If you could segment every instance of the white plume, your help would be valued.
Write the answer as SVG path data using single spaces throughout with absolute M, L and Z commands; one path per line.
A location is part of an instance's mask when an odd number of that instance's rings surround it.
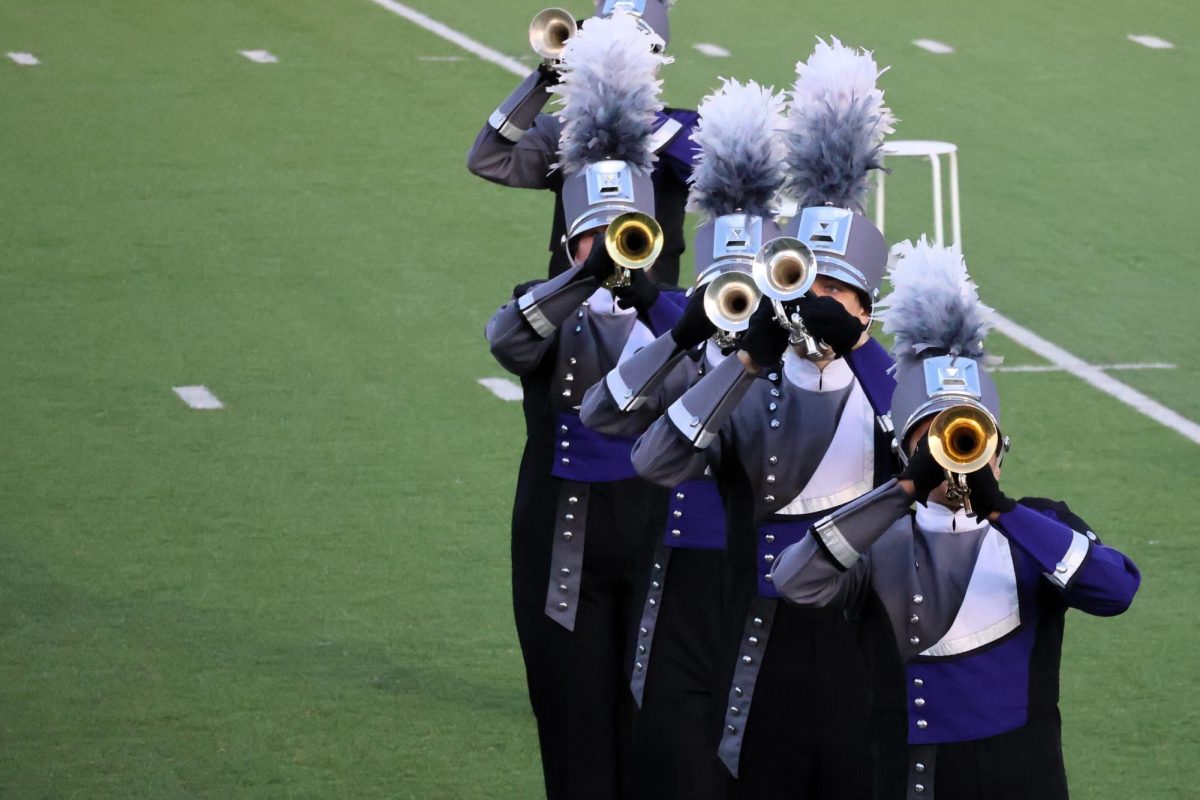
M 801 208 L 828 203 L 861 212 L 868 188 L 867 172 L 881 167 L 881 150 L 885 135 L 893 132 L 896 120 L 875 82 L 887 69 L 879 69 L 871 53 L 847 47 L 834 37 L 831 45 L 820 39 L 808 61 L 797 63 L 788 122 L 789 191 L 799 200 Z
M 657 76 L 658 69 L 673 59 L 652 52 L 647 36 L 638 25 L 636 17 L 626 12 L 618 12 L 607 18 L 593 17 L 568 40 L 562 54 L 562 81 L 549 90 L 560 97 L 559 119 L 564 123 L 559 142 L 559 164 L 568 176 L 582 170 L 587 164 L 606 159 L 624 160 L 636 169 L 646 172 L 652 168 L 655 156 L 649 144 L 657 112 L 662 110 L 661 83 Z
M 702 100 L 698 108 L 700 120 L 691 138 L 700 150 L 692 176 L 688 210 L 700 212 L 710 219 L 739 210 L 758 216 L 768 216 L 772 213 L 771 204 L 784 179 L 781 169 L 784 151 L 780 133 L 784 101 L 782 95 L 753 81 L 744 84 L 732 79 L 722 79 L 722 86 Z
M 970 279 L 959 246 L 946 247 L 930 244 L 924 236 L 915 244 L 908 240 L 895 245 L 892 252 L 897 259 L 887 272 L 893 291 L 879 303 L 884 332 L 894 335 L 893 355 L 898 363 L 918 360 L 925 356 L 952 355 L 978 359 L 984 356 L 983 342 L 993 325 L 993 309 L 979 301 L 977 285 Z

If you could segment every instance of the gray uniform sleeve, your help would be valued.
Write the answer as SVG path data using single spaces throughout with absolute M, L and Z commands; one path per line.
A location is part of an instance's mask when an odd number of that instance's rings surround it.
M 535 70 L 492 115 L 479 133 L 467 156 L 467 166 L 472 173 L 489 181 L 515 188 L 547 189 L 552 186 L 551 169 L 556 157 L 561 124 L 557 118 L 540 112 L 549 96 L 546 91 L 549 83 L 540 71 Z
M 845 593 L 849 587 L 862 584 L 868 562 L 864 557 L 871 546 L 899 519 L 908 513 L 913 500 L 893 479 L 814 524 L 809 535 L 783 551 L 773 563 L 771 572 L 773 584 L 783 597 L 796 604 L 822 606 Z
M 587 391 L 581 409 L 581 420 L 589 427 L 608 434 L 628 436 L 641 434 L 662 414 L 667 405 L 685 391 L 698 367 L 676 344 L 668 331 L 621 363 Z
M 631 460 L 640 477 L 662 486 L 673 487 L 686 481 L 701 478 L 709 464 L 719 462 L 720 442 L 712 443 L 708 451 L 696 449 L 674 426 L 665 415 L 657 419 L 644 434 L 639 437 L 633 447 Z
M 517 375 L 524 375 L 534 370 L 553 346 L 553 335 L 571 313 L 597 289 L 598 283 L 594 278 L 580 278 L 581 265 L 567 271 L 551 280 L 537 285 L 524 294 L 502 305 L 488 322 L 485 332 L 492 354 L 505 369 Z

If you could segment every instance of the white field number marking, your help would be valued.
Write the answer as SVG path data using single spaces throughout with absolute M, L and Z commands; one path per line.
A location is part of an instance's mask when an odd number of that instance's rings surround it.
M 1127 38 L 1131 41 L 1152 49 L 1173 49 L 1174 45 L 1170 42 L 1161 38 L 1150 35 L 1138 35 L 1130 34 Z
M 224 404 L 206 387 L 202 385 L 173 387 L 173 391 L 191 408 L 199 410 L 216 410 L 224 408 Z
M 694 48 L 702 54 L 712 57 L 728 57 L 731 55 L 730 51 L 718 45 L 710 43 L 695 43 Z
M 256 63 L 269 64 L 278 63 L 278 58 L 267 50 L 240 50 L 239 53 L 248 59 Z
M 29 66 L 38 65 L 40 62 L 33 54 L 25 52 L 7 52 L 7 57 L 18 65 Z
M 912 42 L 915 46 L 935 54 L 951 54 L 955 52 L 953 47 L 945 43 L 929 39 L 919 39 Z
M 508 401 L 519 401 L 523 399 L 523 388 L 510 380 L 503 378 L 480 378 L 477 382 L 486 388 L 501 400 Z

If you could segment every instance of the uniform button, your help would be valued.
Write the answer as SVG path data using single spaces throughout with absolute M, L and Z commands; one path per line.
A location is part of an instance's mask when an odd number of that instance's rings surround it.
M 685 494 L 681 492 L 677 492 L 676 495 L 676 499 L 681 501 L 685 499 Z
M 768 484 L 772 484 L 776 482 L 776 476 L 772 474 L 766 475 L 766 481 Z
M 730 714 L 737 717 L 740 713 L 740 708 L 736 706 L 730 706 Z
M 1097 541 L 1098 537 L 1095 533 L 1089 530 L 1086 533 L 1087 538 L 1091 541 Z
M 575 518 L 573 514 L 569 513 L 568 513 L 564 515 L 564 519 L 567 521 L 574 521 Z
M 577 313 L 577 318 L 582 319 L 584 315 L 584 312 L 580 309 Z
M 578 334 L 582 331 L 582 326 L 580 325 L 576 325 L 574 329 L 574 332 Z
M 768 411 L 773 412 L 777 410 L 778 406 L 778 404 L 774 402 L 772 402 L 768 404 Z
M 916 773 L 924 773 L 926 769 L 925 763 L 917 762 L 914 766 Z
M 772 554 L 766 554 L 764 557 L 764 561 L 767 563 L 771 563 L 775 560 L 775 556 Z
M 756 627 L 760 628 L 764 626 L 764 622 L 763 618 L 756 617 L 752 620 L 752 624 Z
M 565 389 L 562 393 L 563 398 L 564 397 L 569 398 L 573 395 L 570 389 Z
M 577 358 L 575 357 L 570 357 L 569 360 L 569 365 L 573 366 L 577 364 Z
M 751 656 L 746 655 L 741 658 L 743 664 L 748 665 L 752 664 L 753 660 Z
M 568 608 L 568 604 L 565 602 L 561 602 L 557 605 L 558 611 L 566 611 Z
M 559 588 L 560 593 L 567 593 L 568 589 L 567 585 L 565 584 L 561 584 L 560 583 Z
M 571 531 L 563 531 L 562 537 L 564 541 L 571 541 L 573 535 Z
M 917 727 L 921 730 L 925 730 L 928 726 L 928 722 L 922 719 L 917 721 Z
M 768 459 L 768 463 L 771 465 L 776 465 L 778 462 L 778 457 L 774 456 L 770 456 Z
M 649 632 L 647 628 L 642 626 L 639 630 L 640 635 L 643 637 L 647 636 Z
M 569 427 L 565 425 L 561 425 L 563 426 L 560 426 L 560 431 L 565 434 L 569 432 Z
M 733 689 L 735 696 L 742 697 L 744 693 L 740 687 L 735 686 Z
M 924 600 L 923 595 L 919 594 L 915 594 L 912 598 L 912 602 L 917 605 L 921 605 Z
M 661 586 L 660 582 L 656 581 L 652 581 L 652 585 L 651 583 L 652 588 L 657 590 L 661 588 Z
M 924 698 L 916 698 L 914 701 L 914 705 L 919 708 L 924 706 L 926 702 Z
M 728 725 L 726 729 L 727 732 L 732 735 L 736 733 L 737 731 L 736 727 L 732 725 Z
M 572 496 L 568 498 L 568 503 L 571 505 L 576 505 L 578 502 L 578 498 L 574 496 Z
M 770 422 L 770 427 L 773 429 L 778 429 L 781 424 L 778 419 L 772 419 Z
M 644 645 L 640 645 L 639 644 L 638 649 L 639 654 L 645 654 L 647 650 L 647 649 Z
M 918 615 L 914 614 L 910 616 L 909 621 L 910 624 L 915 624 L 919 623 L 920 619 Z
M 560 574 L 565 577 L 569 577 L 571 573 L 570 569 L 568 568 L 563 568 L 560 570 Z
M 925 790 L 925 786 L 919 783 L 914 785 L 915 792 L 919 794 L 923 794 Z
M 764 574 L 763 576 L 764 580 L 768 583 L 773 583 L 773 579 L 771 575 L 769 574 Z
M 653 565 L 653 569 L 656 571 L 661 571 L 662 568 L 660 563 L 655 562 Z
M 623 395 L 624 398 L 627 399 L 631 398 L 633 395 L 632 390 L 626 390 Z
M 924 682 L 922 678 L 917 678 L 913 680 L 914 687 L 921 688 L 924 686 Z
M 655 598 L 649 598 L 647 602 L 652 607 L 656 606 L 657 602 Z
M 774 534 L 767 534 L 763 537 L 766 543 L 773 543 L 777 540 Z
M 748 639 L 748 643 L 752 646 L 757 646 L 759 642 L 758 638 L 754 636 L 750 636 Z
M 771 396 L 776 397 L 780 397 L 781 395 L 780 390 L 776 389 L 778 388 L 773 388 L 770 392 Z
M 1056 573 L 1062 574 L 1067 572 L 1069 568 L 1065 562 L 1060 561 L 1055 565 L 1055 569 Z
M 772 372 L 768 375 L 768 379 L 773 382 L 778 380 L 779 376 L 777 372 Z
M 643 671 L 644 667 L 643 663 L 639 661 L 635 663 L 635 667 L 636 671 L 640 672 Z
M 909 640 L 911 645 L 918 645 L 920 642 L 920 638 L 916 636 L 912 636 Z
M 572 382 L 574 381 L 574 377 L 573 373 L 567 373 L 563 379 L 567 382 Z
M 768 503 L 773 503 L 776 499 L 774 495 L 769 494 L 764 496 L 764 501 Z
M 673 537 L 677 538 L 681 537 L 681 530 L 679 529 L 672 529 L 671 533 Z
M 690 421 L 690 426 L 695 427 L 699 426 L 700 422 L 700 418 L 693 416 Z
M 566 457 L 565 457 L 561 459 L 561 463 L 565 466 L 568 466 L 570 463 L 570 459 Z
M 562 440 L 561 445 L 562 449 L 569 449 L 571 443 L 567 440 Z
M 683 516 L 683 512 L 682 511 L 677 509 L 678 510 L 673 511 L 673 516 L 677 519 L 682 517 Z

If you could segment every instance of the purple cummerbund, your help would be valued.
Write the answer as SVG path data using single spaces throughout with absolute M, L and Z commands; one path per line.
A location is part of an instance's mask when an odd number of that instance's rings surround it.
M 774 561 L 785 548 L 803 539 L 814 522 L 828 515 L 831 511 L 822 512 L 773 521 L 760 525 L 758 533 L 757 564 L 757 577 L 759 596 L 770 598 L 781 597 L 771 582 L 769 574 Z
M 669 547 L 691 549 L 722 549 L 725 544 L 725 516 L 720 494 L 717 489 L 716 482 L 709 478 L 685 482 L 675 487 L 671 494 L 664 538 L 664 544 Z
M 1019 728 L 1028 721 L 1029 669 L 1036 628 L 1025 620 L 1012 637 L 979 652 L 948 660 L 911 662 L 906 668 L 910 744 L 934 744 L 982 739 Z
M 579 482 L 596 483 L 617 481 L 638 477 L 631 461 L 631 453 L 635 438 L 610 436 L 586 428 L 576 414 L 558 413 L 555 446 L 555 459 L 551 474 L 558 478 Z

